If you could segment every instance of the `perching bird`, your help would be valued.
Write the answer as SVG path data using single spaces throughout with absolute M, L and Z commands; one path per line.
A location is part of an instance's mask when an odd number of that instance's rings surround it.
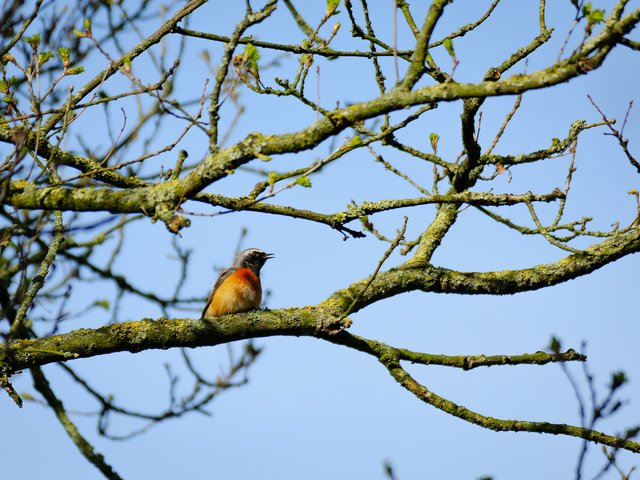
M 262 289 L 259 274 L 262 267 L 266 261 L 274 256 L 256 248 L 250 248 L 241 252 L 234 261 L 233 265 L 220 273 L 202 313 L 202 318 L 216 317 L 228 314 L 243 312 L 259 308 L 262 297 Z

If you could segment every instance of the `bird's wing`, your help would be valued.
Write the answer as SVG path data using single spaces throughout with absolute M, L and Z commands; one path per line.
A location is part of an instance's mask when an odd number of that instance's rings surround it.
M 201 314 L 201 318 L 204 318 L 206 312 L 213 299 L 215 293 L 219 286 L 223 283 L 225 279 L 229 277 L 233 272 L 237 270 L 237 267 L 229 267 L 221 272 L 218 277 L 216 281 L 208 299 Z

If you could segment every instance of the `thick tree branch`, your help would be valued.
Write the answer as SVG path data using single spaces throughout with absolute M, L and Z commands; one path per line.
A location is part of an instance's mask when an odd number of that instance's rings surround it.
M 566 82 L 600 66 L 614 44 L 640 21 L 640 8 L 621 20 L 613 23 L 585 45 L 581 53 L 548 68 L 526 75 L 516 75 L 496 82 L 486 81 L 476 84 L 463 84 L 445 83 L 410 91 L 395 88 L 371 101 L 355 104 L 343 109 L 337 109 L 308 127 L 298 132 L 278 135 L 251 134 L 238 144 L 208 157 L 186 177 L 182 197 L 188 197 L 200 191 L 216 180 L 225 176 L 232 170 L 261 155 L 275 155 L 306 150 L 314 147 L 330 136 L 337 134 L 346 128 L 364 120 L 407 107 L 467 98 L 517 94 Z M 595 54 L 587 56 L 597 50 Z
M 407 72 L 399 87 L 404 90 L 411 90 L 426 71 L 425 60 L 432 69 L 435 65 L 430 57 L 429 48 L 430 39 L 435 27 L 443 13 L 445 8 L 452 0 L 434 0 L 431 5 L 426 16 L 422 27 L 416 39 L 416 46 L 410 60 L 410 65 Z
M 337 317 L 326 308 L 306 307 L 305 308 L 250 312 L 211 319 L 145 319 L 140 321 L 119 323 L 95 329 L 81 329 L 68 333 L 41 338 L 16 340 L 0 347 L 0 370 L 8 375 L 21 369 L 44 365 L 55 362 L 125 351 L 133 353 L 150 349 L 166 349 L 176 347 L 191 347 L 219 345 L 238 340 L 271 336 L 316 336 L 341 330 L 350 324 L 350 320 Z
M 379 273 L 353 310 L 355 312 L 375 302 L 398 294 L 417 290 L 436 293 L 477 294 L 506 295 L 535 290 L 551 286 L 588 274 L 623 257 L 640 251 L 640 228 L 634 228 L 626 232 L 615 235 L 599 243 L 587 248 L 581 254 L 572 254 L 553 263 L 540 265 L 519 270 L 508 270 L 492 272 L 461 272 L 426 264 L 420 264 L 420 259 L 411 259 L 401 266 Z M 362 287 L 362 280 L 332 295 L 320 305 L 338 310 L 347 309 Z
M 533 364 L 542 365 L 552 362 L 583 361 L 587 358 L 572 350 L 562 353 L 539 353 L 518 355 L 466 356 L 436 355 L 392 347 L 377 341 L 347 333 L 344 328 L 349 326 L 351 320 L 334 316 L 327 309 L 307 307 L 299 309 L 260 311 L 231 315 L 213 320 L 199 319 L 147 319 L 110 325 L 95 329 L 79 329 L 68 333 L 33 339 L 17 339 L 0 348 L 0 365 L 7 375 L 26 368 L 35 368 L 51 363 L 127 351 L 133 353 L 153 349 L 160 349 L 211 346 L 233 342 L 237 340 L 270 336 L 310 336 L 319 338 L 373 355 L 381 349 L 390 349 L 402 360 L 425 365 L 440 365 L 467 370 L 483 366 Z
M 565 221 L 567 197 L 582 202 L 578 188 L 571 188 L 579 136 L 588 128 L 608 124 L 629 158 L 623 125 L 618 133 L 604 115 L 600 123 L 573 122 L 565 139 L 552 139 L 539 150 L 518 154 L 493 154 L 524 93 L 547 89 L 598 70 L 615 47 L 640 50 L 637 41 L 629 39 L 640 20 L 640 10 L 627 0 L 617 0 L 604 20 L 605 11 L 575 1 L 576 17 L 559 56 L 548 52 L 552 29 L 546 27 L 546 1 L 541 0 L 534 27 L 540 31 L 524 48 L 514 48 L 468 83 L 457 83 L 432 57 L 436 47 L 458 64 L 452 40 L 477 29 L 501 0 L 494 0 L 480 20 L 463 26 L 444 24 L 444 9 L 453 0 L 433 0 L 413 11 L 406 0 L 392 2 L 407 22 L 399 28 L 393 11 L 393 39 L 381 37 L 366 0 L 356 15 L 349 0 L 342 3 L 356 42 L 343 37 L 338 23 L 328 32 L 339 2 L 328 2 L 324 16 L 310 25 L 288 0 L 283 0 L 306 39 L 276 35 L 278 43 L 248 36 L 248 28 L 265 19 L 260 36 L 273 33 L 277 0 L 263 0 L 254 12 L 251 1 L 244 2 L 244 14 L 231 36 L 186 30 L 186 22 L 206 0 L 189 0 L 172 9 L 174 15 L 155 14 L 144 5 L 132 13 L 125 6 L 82 0 L 68 18 L 37 3 L 30 17 L 15 14 L 24 7 L 15 0 L 7 8 L 7 44 L 0 65 L 0 90 L 3 98 L 0 138 L 7 152 L 0 164 L 0 212 L 7 226 L 0 231 L 0 304 L 6 318 L 0 350 L 0 385 L 19 406 L 22 400 L 10 383 L 12 375 L 30 368 L 35 385 L 81 452 L 108 478 L 120 478 L 77 430 L 40 368 L 58 362 L 98 405 L 98 433 L 116 440 L 131 436 L 110 434 L 109 415 L 118 414 L 151 422 L 132 434 L 145 431 L 151 424 L 203 409 L 221 390 L 246 382 L 235 378 L 258 354 L 249 341 L 245 354 L 221 377 L 195 368 L 184 349 L 186 368 L 195 381 L 186 396 L 178 395 L 178 376 L 169 369 L 169 406 L 159 414 L 126 407 L 92 386 L 94 379 L 78 375 L 64 362 L 121 352 L 223 345 L 240 340 L 274 336 L 311 336 L 377 359 L 397 383 L 423 402 L 456 417 L 491 430 L 561 434 L 640 453 L 640 443 L 631 441 L 640 427 L 615 437 L 598 431 L 582 417 L 582 426 L 492 418 L 436 395 L 409 375 L 403 362 L 468 370 L 480 367 L 586 361 L 584 354 L 551 346 L 552 352 L 511 355 L 439 355 L 396 347 L 349 333 L 350 315 L 394 295 L 411 292 L 504 295 L 545 288 L 586 274 L 640 250 L 640 194 L 632 189 L 639 215 L 626 227 L 603 232 L 586 229 L 590 218 Z M 113 268 L 137 233 L 124 227 L 134 213 L 161 220 L 174 233 L 187 224 L 189 202 L 201 203 L 211 217 L 230 211 L 252 211 L 317 222 L 358 238 L 365 233 L 345 227 L 355 220 L 389 247 L 370 276 L 335 292 L 318 305 L 280 310 L 260 310 L 213 319 L 161 318 L 118 323 L 119 312 L 127 307 L 129 294 L 171 316 L 196 299 L 180 297 L 189 275 L 190 252 L 174 236 L 175 258 L 181 266 L 172 296 L 160 296 L 135 284 L 123 269 Z M 562 260 L 515 270 L 476 272 L 455 271 L 433 263 L 434 254 L 469 205 L 522 235 L 538 235 L 566 251 Z M 512 167 L 540 161 L 540 166 L 571 152 L 564 188 L 544 194 L 496 194 L 488 183 Z M 334 164 L 346 165 L 338 174 L 368 174 L 361 166 L 348 165 L 368 148 L 391 180 L 377 193 L 378 177 L 363 185 L 346 177 L 328 214 L 301 207 L 318 197 L 292 187 L 324 188 Z M 215 65 L 206 51 L 201 54 L 215 80 L 212 89 L 205 81 L 197 115 L 191 115 L 193 78 L 181 78 L 178 59 L 185 61 L 196 52 L 185 45 L 196 37 L 213 43 L 222 56 Z M 237 120 L 245 110 L 262 114 L 253 94 L 269 101 L 296 100 L 316 114 L 314 122 L 292 124 L 278 112 L 258 129 Z M 480 108 L 490 97 L 517 95 L 518 100 L 487 147 L 479 141 Z M 166 173 L 164 152 L 191 144 L 185 134 L 194 125 L 209 146 L 208 155 L 183 168 L 187 151 L 168 161 L 173 169 Z M 63 320 L 88 317 L 93 308 L 108 309 L 114 319 L 109 325 L 56 335 Z M 593 402 L 593 418 L 605 418 L 623 403 L 612 403 L 612 393 L 626 381 L 624 373 L 615 373 L 605 402 Z M 389 236 L 387 219 L 399 209 L 413 209 L 411 240 L 405 237 L 407 221 L 395 238 Z M 116 288 L 116 296 L 82 298 L 85 286 L 97 275 Z M 452 135 L 447 112 L 441 117 L 435 108 L 447 102 L 460 102 L 461 131 Z M 532 227 L 518 224 L 496 207 L 523 204 L 530 208 Z M 354 82 L 341 92 L 355 92 L 356 104 L 327 92 L 327 73 L 338 82 Z M 370 79 L 351 68 L 347 74 L 328 66 L 327 59 L 349 68 L 359 57 L 374 66 Z M 543 223 L 531 202 L 560 202 L 550 226 Z M 547 68 L 506 76 L 535 52 Z M 109 212 L 123 220 L 113 229 L 100 220 L 86 223 L 88 211 Z M 381 268 L 399 245 L 414 257 L 386 271 Z M 391 195 L 397 177 L 416 189 L 413 198 Z M 173 144 L 162 136 L 186 121 L 188 126 Z M 145 65 L 158 69 L 161 81 L 147 86 Z M 374 99 L 362 101 L 365 81 L 379 86 Z M 577 237 L 599 242 L 581 250 L 571 247 Z M 64 267 L 44 279 L 55 254 Z M 451 156 L 452 137 L 464 147 L 459 157 Z M 527 176 L 524 189 L 538 190 L 536 176 Z M 257 174 L 260 180 L 239 186 L 248 172 Z M 84 21 L 84 32 L 68 35 L 87 17 L 106 21 Z M 387 89 L 385 75 L 394 74 L 396 88 Z M 201 119 L 207 97 L 210 101 L 208 122 Z M 83 68 L 93 69 L 88 82 L 78 75 Z M 386 146 L 404 152 L 391 161 Z M 88 54 L 98 51 L 104 56 L 100 66 Z M 362 39 L 369 45 L 369 53 L 355 50 Z M 325 146 L 332 153 L 310 162 Z M 133 31 L 140 37 L 132 43 L 124 33 Z M 240 168 L 244 175 L 220 182 Z M 333 39 L 345 41 L 339 48 L 328 48 Z M 445 25 L 444 40 L 432 41 Z M 268 76 L 275 70 L 291 80 Z M 101 129 L 90 128 L 99 114 Z M 410 37 L 398 37 L 408 25 Z M 93 161 L 106 147 L 106 158 Z M 236 115 L 225 119 L 228 106 Z M 565 46 L 576 45 L 567 57 Z M 236 50 L 249 43 L 244 55 Z M 74 115 L 90 108 L 91 115 Z M 398 61 L 407 71 L 402 78 Z M 68 177 L 61 181 L 57 169 Z
M 242 339 L 277 335 L 294 336 L 322 336 L 342 329 L 351 322 L 347 319 L 341 319 L 339 315 L 348 309 L 361 290 L 358 283 L 348 289 L 334 294 L 320 306 L 295 309 L 253 312 L 219 318 L 214 321 L 182 319 L 171 320 L 165 319 L 129 322 L 106 326 L 95 330 L 81 329 L 70 333 L 37 339 L 24 339 L 16 340 L 0 348 L 0 363 L 3 373 L 8 375 L 18 370 L 55 362 L 122 351 L 136 352 L 141 350 L 216 345 Z M 640 249 L 640 231 L 634 230 L 605 241 L 579 255 L 572 255 L 557 262 L 516 271 L 477 273 L 462 273 L 435 267 L 401 267 L 380 273 L 359 300 L 354 311 L 374 301 L 404 292 L 419 290 L 435 292 L 509 294 L 550 286 L 591 272 L 623 256 Z
M 189 222 L 176 221 L 175 211 L 181 203 L 236 168 L 260 156 L 297 152 L 312 148 L 327 138 L 358 122 L 410 106 L 475 97 L 516 94 L 565 82 L 600 66 L 606 57 L 612 45 L 633 28 L 640 19 L 640 8 L 619 21 L 608 23 L 606 28 L 583 46 L 581 52 L 554 66 L 526 75 L 517 75 L 495 82 L 482 82 L 478 84 L 461 84 L 445 83 L 410 91 L 395 89 L 371 101 L 355 104 L 343 109 L 337 109 L 308 127 L 298 132 L 278 135 L 251 134 L 239 143 L 209 156 L 184 179 L 168 182 L 152 187 L 144 187 L 123 191 L 101 191 L 106 211 L 129 212 L 141 212 L 164 221 L 172 231 L 176 231 Z M 67 196 L 63 191 L 56 195 Z M 597 50 L 592 56 L 586 56 Z
M 563 198 L 563 193 L 557 189 L 550 193 L 541 195 L 527 194 L 495 194 L 479 192 L 464 192 L 456 194 L 431 195 L 417 198 L 383 200 L 374 202 L 365 202 L 344 212 L 329 214 L 322 214 L 300 209 L 257 202 L 249 197 L 230 198 L 215 194 L 197 194 L 196 199 L 201 202 L 236 210 L 246 210 L 277 214 L 300 218 L 305 218 L 337 227 L 365 215 L 391 210 L 421 205 L 450 203 L 483 206 L 505 206 L 528 202 L 550 202 Z M 4 203 L 20 209 L 50 210 L 59 209 L 66 211 L 108 211 L 114 213 L 144 213 L 148 215 L 155 210 L 153 205 L 144 206 L 150 202 L 145 197 L 170 189 L 174 182 L 167 184 L 162 187 L 116 191 L 106 188 L 73 188 L 55 187 L 35 188 L 31 185 L 13 181 L 5 198 Z M 140 198 L 145 198 L 146 203 L 139 204 Z M 157 203 L 161 202 L 162 197 L 158 197 Z

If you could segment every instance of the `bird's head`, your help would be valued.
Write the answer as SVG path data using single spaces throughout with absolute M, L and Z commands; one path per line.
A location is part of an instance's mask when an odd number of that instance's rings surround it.
M 274 257 L 274 255 L 265 252 L 257 248 L 250 248 L 242 251 L 237 257 L 234 263 L 234 267 L 243 268 L 248 268 L 258 273 L 266 261 L 267 260 Z

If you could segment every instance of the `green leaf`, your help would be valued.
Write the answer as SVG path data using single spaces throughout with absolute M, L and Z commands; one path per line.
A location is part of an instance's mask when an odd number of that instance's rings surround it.
M 76 75 L 80 74 L 84 72 L 84 67 L 80 66 L 76 67 L 73 67 L 66 70 L 65 73 L 67 75 Z
M 362 144 L 362 140 L 360 136 L 358 135 L 354 135 L 349 141 L 346 146 L 346 148 L 355 148 L 358 146 Z
M 306 65 L 311 66 L 313 63 L 314 62 L 313 55 L 307 54 L 303 54 L 300 56 L 301 62 L 301 63 Z
M 259 153 L 255 153 L 255 156 L 259 159 L 266 162 L 271 161 L 272 158 L 270 156 L 257 152 Z
M 603 22 L 605 18 L 605 10 L 603 9 L 594 9 L 596 10 L 591 10 L 590 12 L 587 16 L 587 20 L 589 25 L 594 25 L 599 24 Z
M 7 93 L 8 91 L 8 86 L 4 79 L 0 79 L 0 93 Z
M 309 177 L 303 175 L 297 178 L 295 183 L 305 188 L 310 188 L 312 185 L 310 180 Z
M 104 299 L 100 300 L 96 300 L 94 303 L 94 305 L 108 311 L 110 306 L 110 302 L 108 300 Z
M 124 57 L 123 62 L 123 67 L 127 72 L 131 72 L 131 57 L 128 55 Z
M 55 56 L 52 52 L 43 52 L 39 54 L 38 53 L 37 62 L 40 66 L 44 64 L 52 58 Z
M 63 47 L 59 47 L 57 51 L 59 57 L 65 67 L 69 65 L 70 63 L 70 50 L 67 48 Z
M 268 175 L 268 182 L 270 186 L 271 187 L 273 187 L 275 185 L 277 177 L 277 173 L 275 171 L 271 171 Z
M 589 27 L 600 23 L 604 21 L 605 15 L 605 9 L 593 9 L 592 2 L 588 2 L 582 6 L 582 12 L 584 16 L 587 20 Z
M 206 63 L 210 63 L 211 59 L 210 53 L 209 51 L 205 49 L 200 52 L 200 56 Z
M 326 0 L 326 6 L 325 17 L 329 17 L 337 13 L 337 9 L 340 3 L 340 0 Z
M 443 46 L 444 46 L 446 50 L 452 58 L 455 58 L 455 53 L 452 40 L 449 38 L 445 38 L 443 41 Z
M 256 71 L 258 70 L 258 60 L 260 59 L 260 55 L 258 50 L 252 43 L 248 43 L 245 48 L 243 56 L 244 63 L 246 64 L 249 70 Z
M 561 348 L 561 344 L 560 340 L 556 337 L 552 335 L 551 341 L 550 339 L 549 350 L 550 350 L 554 353 L 559 353 Z
M 15 58 L 12 54 L 8 53 L 4 55 L 3 55 L 0 61 L 3 64 L 1 65 L 5 65 L 10 62 L 15 62 Z
M 85 18 L 84 21 L 84 27 L 86 32 L 91 32 L 91 22 L 89 18 Z
M 23 40 L 28 44 L 35 50 L 40 44 L 41 39 L 39 34 L 37 33 L 29 37 L 24 37 Z
M 28 401 L 35 401 L 35 399 L 30 393 L 26 392 L 20 392 L 20 395 L 23 400 Z
M 639 432 L 640 434 L 640 424 L 639 426 L 635 426 L 628 429 L 625 432 L 624 438 L 632 438 L 638 435 Z
M 626 374 L 622 371 L 617 371 L 612 374 L 610 386 L 611 391 L 613 391 L 620 387 L 627 382 Z
M 438 151 L 437 150 L 438 144 L 440 138 L 438 134 L 434 132 L 431 132 L 429 136 L 431 146 L 434 152 Z

